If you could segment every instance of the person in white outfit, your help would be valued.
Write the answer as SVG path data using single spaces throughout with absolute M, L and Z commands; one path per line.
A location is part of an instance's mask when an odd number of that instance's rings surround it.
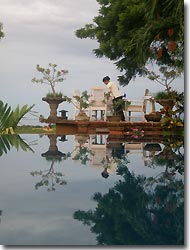
M 106 85 L 108 89 L 111 94 L 113 103 L 113 105 L 115 101 L 116 102 L 121 99 L 122 100 L 123 98 L 118 86 L 117 86 L 115 82 L 110 81 L 110 77 L 109 76 L 105 76 L 103 79 L 104 84 Z M 115 113 L 121 117 L 121 121 L 125 121 L 125 118 L 123 110 L 124 106 L 124 100 L 120 105 L 116 106 L 114 112 L 115 110 Z

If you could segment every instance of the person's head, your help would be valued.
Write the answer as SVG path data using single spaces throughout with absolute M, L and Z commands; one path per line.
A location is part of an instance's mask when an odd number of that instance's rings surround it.
M 110 78 L 109 76 L 105 76 L 103 79 L 103 81 L 107 86 L 108 82 L 109 84 Z

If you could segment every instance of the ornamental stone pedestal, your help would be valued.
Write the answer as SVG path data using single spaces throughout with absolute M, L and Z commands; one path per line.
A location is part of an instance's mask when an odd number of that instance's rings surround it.
M 57 109 L 60 103 L 64 102 L 65 100 L 64 98 L 60 97 L 45 97 L 43 98 L 42 99 L 42 100 L 48 103 L 50 108 L 50 114 L 48 118 L 56 118 L 57 116 Z

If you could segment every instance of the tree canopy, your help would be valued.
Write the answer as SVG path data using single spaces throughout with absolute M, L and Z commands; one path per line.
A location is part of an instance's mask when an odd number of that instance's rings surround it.
M 131 79 L 137 75 L 142 76 L 146 74 L 146 70 L 143 69 L 148 63 L 153 62 L 159 65 L 166 65 L 174 68 L 177 70 L 183 68 L 184 31 L 184 4 L 182 0 L 179 1 L 175 0 L 136 0 L 96 0 L 100 4 L 99 15 L 94 18 L 92 24 L 86 24 L 84 28 L 78 29 L 76 32 L 76 36 L 80 38 L 88 38 L 97 40 L 99 44 L 99 48 L 93 50 L 93 51 L 97 57 L 106 57 L 113 61 L 122 73 L 119 79 L 121 85 L 127 85 Z

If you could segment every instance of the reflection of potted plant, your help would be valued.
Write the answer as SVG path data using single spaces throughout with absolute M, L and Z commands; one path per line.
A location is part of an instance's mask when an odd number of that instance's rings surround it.
M 165 172 L 173 173 L 174 174 L 178 171 L 181 175 L 184 171 L 184 155 L 181 151 L 180 149 L 183 148 L 183 141 L 177 141 L 177 142 L 169 140 L 168 142 L 164 142 L 164 147 L 162 151 L 158 154 L 154 156 L 153 160 L 153 164 L 154 164 L 157 166 L 166 166 L 166 168 Z
M 89 135 L 85 134 L 83 135 L 75 135 L 75 139 L 76 143 L 75 147 L 72 153 L 72 160 L 76 161 L 80 160 L 81 164 L 86 165 L 86 163 L 90 160 L 89 156 L 94 154 L 92 152 L 89 148 L 88 145 L 89 139 Z
M 144 148 L 145 151 L 153 151 L 153 152 L 157 151 L 161 151 L 161 147 L 160 144 L 156 143 L 147 143 Z
M 62 82 L 65 80 L 64 77 L 68 72 L 67 70 L 57 70 L 57 65 L 55 64 L 49 63 L 49 67 L 46 69 L 42 67 L 38 64 L 36 68 L 38 72 L 39 72 L 44 76 L 40 79 L 38 79 L 34 77 L 32 80 L 32 82 L 38 83 L 45 84 L 49 85 L 51 88 L 51 92 L 50 92 L 45 96 L 47 97 L 42 98 L 42 100 L 48 103 L 50 107 L 50 114 L 49 118 L 53 118 L 57 117 L 57 111 L 58 105 L 64 101 L 65 100 L 63 97 L 61 92 L 57 93 L 55 90 L 55 85 L 60 82 Z
M 83 91 L 81 95 L 74 95 L 73 98 L 72 98 L 65 96 L 64 95 L 65 100 L 69 103 L 72 103 L 78 111 L 79 111 L 77 116 L 74 118 L 77 120 L 88 120 L 91 118 L 86 115 L 85 110 L 94 102 L 89 100 L 90 96 L 91 95 L 88 95 L 87 91 Z
M 48 135 L 48 136 L 50 143 L 48 151 L 44 153 L 42 153 L 42 157 L 44 157 L 48 160 L 59 160 L 57 161 L 61 160 L 61 158 L 66 156 L 65 153 L 60 152 L 57 147 L 57 135 Z

